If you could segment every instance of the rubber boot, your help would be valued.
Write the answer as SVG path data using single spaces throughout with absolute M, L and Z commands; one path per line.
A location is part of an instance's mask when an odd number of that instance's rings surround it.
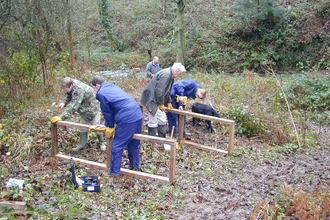
M 166 138 L 166 125 L 158 125 L 158 135 L 159 137 L 163 137 Z
M 74 151 L 78 151 L 85 148 L 86 146 L 87 148 L 87 142 L 88 132 L 82 132 L 78 135 L 80 136 L 80 145 L 79 143 L 78 147 L 71 149 Z
M 156 136 L 156 128 L 150 127 L 148 127 L 148 135 Z
M 104 151 L 105 151 L 107 146 L 105 141 L 104 138 L 103 134 L 97 134 L 97 137 L 99 141 L 99 145 L 101 150 Z

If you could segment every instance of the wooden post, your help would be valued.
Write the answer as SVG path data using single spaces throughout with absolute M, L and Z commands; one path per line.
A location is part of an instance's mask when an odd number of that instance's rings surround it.
M 175 177 L 175 167 L 176 157 L 176 153 L 177 141 L 176 143 L 171 145 L 170 154 L 170 162 L 169 162 L 170 164 L 169 179 L 170 182 L 173 182 Z
M 112 146 L 112 142 L 113 138 L 106 138 L 107 147 L 106 148 L 106 164 L 107 168 L 110 168 L 111 164 L 111 158 Z
M 231 155 L 233 154 L 234 142 L 235 125 L 233 122 L 231 125 L 230 123 L 229 133 L 229 137 L 228 150 L 228 154 Z
M 51 147 L 52 145 L 51 154 L 52 156 L 56 155 L 58 152 L 58 141 L 57 126 L 55 123 L 52 123 L 51 126 Z
M 183 139 L 184 137 L 184 115 L 179 114 L 181 115 L 179 115 L 178 126 L 178 141 L 180 144 Z

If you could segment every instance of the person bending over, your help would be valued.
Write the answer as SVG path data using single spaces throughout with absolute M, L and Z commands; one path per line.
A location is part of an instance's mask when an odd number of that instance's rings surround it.
M 199 87 L 201 86 L 192 79 L 188 78 L 176 82 L 173 84 L 170 95 L 172 100 L 172 104 L 173 108 L 183 111 L 187 103 L 187 99 L 190 98 L 194 98 L 192 99 L 198 98 L 203 99 L 206 95 L 206 90 Z M 178 137 L 177 122 L 179 115 L 175 113 L 167 112 L 167 116 L 170 133 L 174 127 L 173 137 Z
M 140 107 L 133 97 L 132 97 L 119 87 L 109 82 L 106 82 L 102 76 L 94 76 L 90 82 L 96 93 L 96 99 L 100 102 L 100 106 L 105 119 L 104 125 L 98 125 L 97 128 L 102 128 L 106 127 L 106 137 L 109 138 L 113 137 L 111 151 L 111 161 L 109 173 L 114 176 L 120 175 L 120 171 L 122 160 L 123 149 L 127 146 L 128 150 L 129 165 L 130 169 L 140 170 L 139 164 L 140 162 L 140 140 L 133 139 L 134 133 L 140 134 L 142 129 L 142 123 L 143 115 Z
M 186 71 L 185 67 L 180 63 L 175 63 L 169 68 L 163 69 L 156 74 L 149 82 L 142 94 L 140 101 L 148 110 L 148 135 L 156 136 L 156 129 L 158 132 L 158 137 L 166 137 L 166 126 L 167 120 L 165 112 L 165 104 L 170 110 L 172 107 L 170 94 L 172 86 L 174 82 L 174 78 L 181 76 L 182 73 Z
M 51 121 L 55 123 L 58 121 L 69 119 L 71 115 L 75 114 L 76 112 L 81 116 L 80 122 L 81 124 L 94 125 L 99 124 L 101 115 L 99 104 L 95 97 L 95 92 L 92 87 L 80 81 L 69 77 L 64 77 L 61 82 L 61 87 L 65 93 L 65 97 L 59 105 L 59 108 L 64 109 L 62 108 L 66 107 L 62 114 L 59 116 L 54 116 Z M 78 146 L 72 149 L 74 151 L 78 151 L 82 149 L 87 147 L 88 130 L 80 130 L 80 142 Z M 97 133 L 99 143 L 101 150 L 106 150 L 106 144 L 102 133 Z

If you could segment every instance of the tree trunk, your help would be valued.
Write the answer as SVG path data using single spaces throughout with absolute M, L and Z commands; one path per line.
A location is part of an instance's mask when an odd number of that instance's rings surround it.
M 176 60 L 184 65 L 185 61 L 185 49 L 186 51 L 185 44 L 185 28 L 184 15 L 184 11 L 185 7 L 184 0 L 180 0 L 178 1 L 177 2 L 177 7 L 178 13 L 177 17 L 178 29 L 178 43 L 177 58 Z
M 121 42 L 113 31 L 110 23 L 109 18 L 108 0 L 99 0 L 99 11 L 103 28 L 105 29 L 110 40 L 113 45 L 114 48 L 120 52 L 124 51 L 125 47 L 124 43 Z
M 72 69 L 75 69 L 75 59 L 73 45 L 72 31 L 71 26 L 72 22 L 71 21 L 71 11 L 70 0 L 66 0 L 67 10 L 66 17 L 67 15 L 67 31 L 68 43 L 68 47 L 70 59 L 70 64 Z

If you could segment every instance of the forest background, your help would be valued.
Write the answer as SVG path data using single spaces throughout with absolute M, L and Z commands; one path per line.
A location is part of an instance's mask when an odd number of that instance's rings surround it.
M 224 175 L 238 171 L 233 164 L 236 157 L 244 165 L 256 160 L 254 152 L 258 149 L 258 161 L 261 154 L 268 162 L 281 158 L 278 154 L 297 152 L 304 154 L 312 149 L 328 149 L 323 146 L 318 147 L 318 136 L 324 127 L 329 126 L 330 11 L 329 0 L 298 1 L 290 0 L 259 0 L 211 1 L 193 0 L 161 1 L 147 0 L 129 1 L 99 0 L 95 1 L 77 0 L 52 1 L 48 0 L 9 0 L 0 2 L 0 54 L 1 58 L 0 69 L 0 135 L 2 198 L 27 201 L 28 210 L 23 217 L 36 216 L 44 219 L 53 216 L 64 218 L 76 217 L 80 219 L 96 217 L 161 219 L 176 218 L 172 211 L 189 201 L 193 203 L 201 202 L 201 196 L 194 194 L 197 198 L 189 200 L 186 194 L 206 184 L 205 189 L 220 184 L 211 176 L 212 171 Z M 158 183 L 129 180 L 121 180 L 115 185 L 104 180 L 103 184 L 113 191 L 103 190 L 103 194 L 97 197 L 71 193 L 72 188 L 67 170 L 62 168 L 66 165 L 50 158 L 49 120 L 54 113 L 50 108 L 51 102 L 58 102 L 63 95 L 57 83 L 63 76 L 71 76 L 87 83 L 91 76 L 104 71 L 125 71 L 130 77 L 107 76 L 110 80 L 122 87 L 137 100 L 148 81 L 131 73 L 138 71 L 142 74 L 146 65 L 154 55 L 159 56 L 161 67 L 167 68 L 177 61 L 184 63 L 188 71 L 182 78 L 193 78 L 208 90 L 208 102 L 225 117 L 236 121 L 235 137 L 238 141 L 235 147 L 235 157 L 215 158 L 204 161 L 195 161 L 199 158 L 209 158 L 208 154 L 197 151 L 179 151 L 178 186 L 165 186 Z M 232 219 L 250 216 L 263 219 L 285 216 L 289 202 L 272 206 L 273 202 L 267 203 L 268 209 L 257 209 L 259 214 L 254 215 L 253 208 L 262 195 L 255 200 L 251 199 L 245 210 L 238 215 L 229 215 L 230 209 L 243 206 L 229 202 L 223 218 Z M 23 179 L 31 184 L 23 194 L 13 190 L 5 189 L 4 182 L 10 177 Z M 75 131 L 63 131 L 61 146 L 67 148 L 76 143 L 78 138 Z M 200 142 L 214 145 L 213 136 L 207 136 L 202 129 L 195 129 Z M 98 151 L 92 152 L 82 152 L 84 158 L 104 162 L 104 155 Z M 167 168 L 151 166 L 155 159 L 165 159 L 157 154 L 157 158 L 144 163 L 144 169 L 162 173 Z M 191 179 L 192 173 L 207 170 L 211 180 L 205 184 L 207 178 Z M 322 191 L 315 196 L 328 201 L 330 193 Z M 226 131 L 222 125 L 215 125 L 216 130 L 226 136 Z M 156 158 L 155 153 L 145 145 L 146 155 Z M 98 203 L 93 212 L 89 208 L 95 199 Z M 104 176 L 98 171 L 86 169 L 83 172 L 93 172 L 97 175 Z M 83 198 L 89 206 L 77 202 Z M 135 198 L 135 202 L 124 205 L 131 198 Z M 54 185 L 53 189 L 46 189 L 45 185 Z M 45 164 L 53 169 L 42 168 Z M 250 144 L 257 139 L 259 144 Z M 184 175 L 188 168 L 190 175 Z M 328 184 L 327 176 L 322 178 Z M 130 206 L 137 207 L 131 212 Z

